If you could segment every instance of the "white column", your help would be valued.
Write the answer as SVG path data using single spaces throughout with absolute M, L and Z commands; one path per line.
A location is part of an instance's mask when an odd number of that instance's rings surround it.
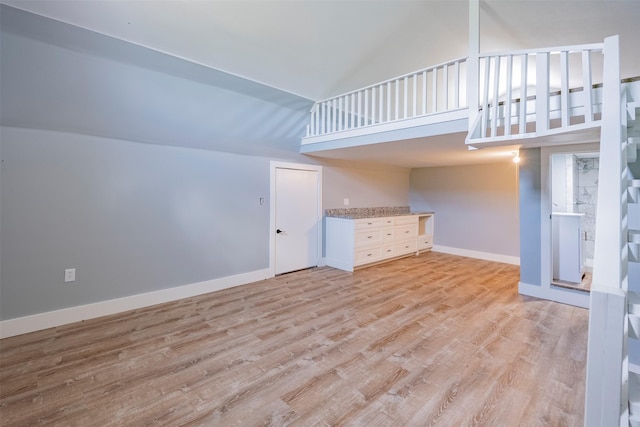
M 472 127 L 476 120 L 478 114 L 479 98 L 478 88 L 479 86 L 479 64 L 480 42 L 480 29 L 479 0 L 469 0 L 469 56 L 467 62 L 467 91 L 469 118 L 469 132 L 473 131 Z
M 594 260 L 610 260 L 599 264 L 597 271 L 594 263 L 593 280 L 593 285 L 620 287 L 621 281 L 624 276 L 621 267 L 620 256 L 626 247 L 627 235 L 621 224 L 625 211 L 627 198 L 622 196 L 626 191 L 627 181 L 620 178 L 627 175 L 622 173 L 626 165 L 626 152 L 623 148 L 622 142 L 621 119 L 622 109 L 621 105 L 618 36 L 606 38 L 603 52 L 604 56 L 602 122 L 600 144 L 600 153 L 599 186 L 596 217 L 597 218 Z

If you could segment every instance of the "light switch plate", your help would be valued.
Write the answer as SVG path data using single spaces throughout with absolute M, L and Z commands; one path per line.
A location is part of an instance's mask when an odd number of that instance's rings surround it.
M 75 268 L 71 268 L 69 269 L 65 269 L 64 283 L 65 282 L 66 283 L 75 281 L 76 270 Z

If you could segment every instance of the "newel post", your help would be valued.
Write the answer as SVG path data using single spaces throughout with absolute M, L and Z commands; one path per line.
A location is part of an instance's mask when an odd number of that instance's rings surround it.
M 622 143 L 621 114 L 626 114 L 622 109 L 620 79 L 619 36 L 605 38 L 603 53 L 604 59 L 602 109 L 598 188 L 596 235 L 590 306 L 585 401 L 585 427 L 629 425 L 628 398 L 627 317 L 626 261 L 627 257 L 626 234 L 627 230 L 626 219 L 626 152 Z M 584 86 L 585 91 L 591 88 Z

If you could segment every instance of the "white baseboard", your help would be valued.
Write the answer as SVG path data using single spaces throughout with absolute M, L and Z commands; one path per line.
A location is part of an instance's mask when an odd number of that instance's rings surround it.
M 47 312 L 11 319 L 0 321 L 0 339 L 80 321 L 118 313 L 199 295 L 228 288 L 262 280 L 273 277 L 271 269 L 264 269 L 232 276 L 186 285 L 140 294 Z
M 588 293 L 566 289 L 558 289 L 529 284 L 522 282 L 518 282 L 518 290 L 519 294 L 557 302 L 589 309 L 590 297 Z
M 325 263 L 330 266 L 341 270 L 349 272 L 353 272 L 355 270 L 354 269 L 353 265 L 343 261 L 344 260 L 333 258 L 328 258 L 330 259 L 325 259 Z
M 473 258 L 486 260 L 516 265 L 520 266 L 520 258 L 518 257 L 472 250 L 449 247 L 438 245 L 433 245 L 432 251 Z

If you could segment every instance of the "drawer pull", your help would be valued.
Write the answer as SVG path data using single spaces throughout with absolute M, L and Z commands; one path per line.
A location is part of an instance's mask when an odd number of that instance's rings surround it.
M 408 249 L 409 247 L 409 245 L 406 245 L 405 248 Z
M 370 254 L 367 254 L 368 257 L 370 257 L 374 254 L 368 253 Z
M 410 231 L 408 230 L 406 230 L 405 233 L 406 234 L 410 233 Z
M 368 239 L 370 239 L 374 236 L 367 236 Z

